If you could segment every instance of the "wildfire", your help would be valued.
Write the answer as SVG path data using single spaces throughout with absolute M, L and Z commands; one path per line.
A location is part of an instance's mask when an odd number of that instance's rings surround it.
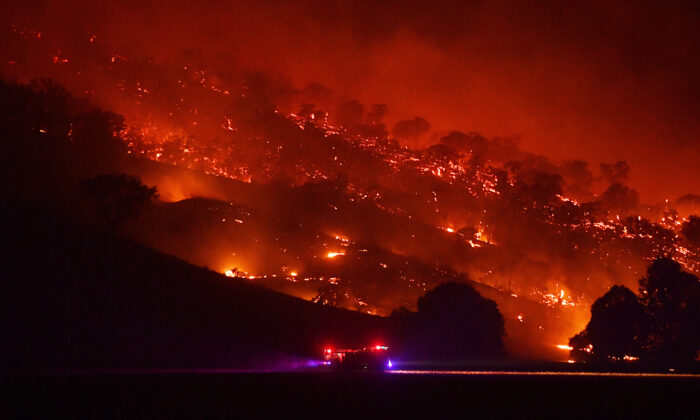
M 279 247 L 286 256 L 295 253 L 296 260 L 284 260 L 305 272 L 302 280 L 296 272 L 267 267 L 254 275 L 234 269 L 223 270 L 224 276 L 256 279 L 280 279 L 297 282 L 326 282 L 336 287 L 343 283 L 337 273 L 311 273 L 306 260 L 372 254 L 376 248 L 390 249 L 395 256 L 418 255 L 423 247 L 419 226 L 426 226 L 432 235 L 456 245 L 455 255 L 440 262 L 459 273 L 461 261 L 485 261 L 479 269 L 485 279 L 474 279 L 492 285 L 504 285 L 503 276 L 512 277 L 513 285 L 501 291 L 528 297 L 551 308 L 568 309 L 590 304 L 589 290 L 559 272 L 553 273 L 544 284 L 560 282 L 568 288 L 542 286 L 541 290 L 525 282 L 521 263 L 513 263 L 512 275 L 499 272 L 507 255 L 500 245 L 507 232 L 492 219 L 492 206 L 508 197 L 500 192 L 517 185 L 511 175 L 501 173 L 502 162 L 488 162 L 476 166 L 469 164 L 474 152 L 466 151 L 459 159 L 404 147 L 385 134 L 361 134 L 334 122 L 333 115 L 316 110 L 305 114 L 279 110 L 274 112 L 275 124 L 290 127 L 291 136 L 271 134 L 267 131 L 249 129 L 229 106 L 235 98 L 246 98 L 250 87 L 233 85 L 202 66 L 177 64 L 177 68 L 152 77 L 137 71 L 140 59 L 110 51 L 101 56 L 98 68 L 112 78 L 124 104 L 138 104 L 138 112 L 124 112 L 129 127 L 119 134 L 131 155 L 255 185 L 278 179 L 290 179 L 290 185 L 295 186 L 332 180 L 341 173 L 349 177 L 341 203 L 327 203 L 324 208 L 338 215 L 352 211 L 381 214 L 397 221 L 409 221 L 394 232 L 389 229 L 375 236 L 389 238 L 380 243 L 363 243 L 369 235 L 349 230 L 355 242 L 343 233 L 343 225 L 321 226 L 315 243 L 305 243 L 305 249 L 293 249 L 287 244 Z M 566 238 L 567 233 L 583 239 L 566 252 L 576 256 L 572 260 L 634 273 L 640 265 L 657 255 L 670 254 L 692 273 L 700 270 L 700 250 L 684 241 L 679 229 L 686 220 L 670 213 L 651 217 L 649 221 L 638 215 L 635 226 L 615 211 L 603 215 L 590 212 L 577 200 L 558 193 L 553 204 L 536 208 L 526 202 L 517 204 L 518 215 L 541 228 L 552 239 Z M 50 66 L 77 70 L 79 55 L 64 48 L 49 50 L 42 58 Z M 525 259 L 549 264 L 542 249 L 535 249 L 533 258 L 528 248 L 537 238 L 527 238 L 518 246 Z M 404 287 L 427 289 L 435 285 L 415 275 L 398 271 Z M 249 219 L 231 216 L 217 219 L 240 228 L 255 226 Z M 15 25 L 12 29 L 22 38 L 42 39 L 41 32 L 28 30 Z M 388 274 L 402 265 L 383 258 L 386 262 L 371 261 Z M 579 218 L 557 219 L 560 207 L 585 214 Z M 425 263 L 435 264 L 435 253 L 425 252 L 415 258 Z M 295 133 L 301 138 L 317 136 L 312 147 L 296 142 Z M 378 296 L 363 296 L 359 302 L 376 305 Z M 49 127 L 37 129 L 40 134 L 54 135 L 55 129 Z M 103 41 L 90 37 L 93 49 L 98 49 Z M 468 205 L 452 205 L 456 198 L 467 200 Z M 469 207 L 469 215 L 456 214 L 461 207 Z M 175 86 L 173 91 L 165 91 L 161 86 Z M 522 323 L 524 318 L 520 313 L 516 318 Z M 305 152 L 289 155 L 290 150 Z M 377 168 L 369 174 L 367 167 Z M 564 351 L 570 346 L 558 345 Z

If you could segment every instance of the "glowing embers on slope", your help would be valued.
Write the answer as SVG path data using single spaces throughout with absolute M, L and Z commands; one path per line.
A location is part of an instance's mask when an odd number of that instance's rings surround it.
M 618 258 L 610 250 L 623 254 L 629 252 L 625 243 L 617 241 L 630 240 L 649 242 L 653 248 L 649 255 L 655 255 L 658 251 L 671 250 L 682 265 L 692 271 L 699 266 L 694 262 L 697 258 L 693 250 L 676 242 L 678 237 L 677 232 L 671 243 L 663 243 L 659 237 L 646 233 L 633 232 L 625 226 L 623 218 L 614 216 L 597 219 L 591 216 L 578 224 L 565 225 L 555 221 L 554 217 L 546 217 L 547 223 L 557 226 L 561 230 L 571 230 L 591 235 L 597 242 L 590 253 L 600 258 L 601 263 Z M 203 167 L 205 172 L 249 182 L 253 181 L 245 166 L 236 166 L 218 155 L 216 150 L 205 150 L 197 148 L 195 143 L 181 147 L 179 153 L 165 155 L 156 145 L 156 154 L 146 156 L 163 161 L 192 168 Z M 363 190 L 362 186 L 350 184 L 347 190 L 351 202 L 369 202 L 385 212 L 398 215 L 406 215 L 405 210 L 399 206 L 387 205 L 384 192 Z M 390 156 L 397 168 L 416 163 L 431 165 L 429 157 L 416 152 L 379 146 L 373 149 L 368 147 L 374 155 Z M 575 306 L 577 301 L 570 296 L 562 296 L 563 291 L 533 291 L 521 290 L 521 293 L 536 294 L 540 302 L 552 307 L 568 307 Z M 479 224 L 473 239 L 464 239 L 471 248 L 481 248 L 487 243 L 494 245 L 484 226 Z M 482 192 L 495 187 L 495 177 L 490 177 L 486 172 L 477 172 L 470 177 L 481 183 Z M 308 170 L 301 161 L 297 166 L 309 180 L 324 180 L 330 176 L 318 169 Z M 672 232 L 678 231 L 678 222 L 669 218 L 664 218 L 664 226 Z M 342 235 L 333 235 L 338 242 L 335 246 L 347 247 L 351 241 Z M 323 257 L 333 259 L 346 253 L 332 248 Z M 364 139 L 348 136 L 347 141 L 358 142 L 377 143 L 378 139 Z M 560 195 L 559 200 L 578 207 L 579 203 Z M 454 226 L 439 227 L 448 233 L 458 234 Z M 554 213 L 555 208 L 542 209 Z M 293 282 L 296 276 L 286 276 Z M 455 188 L 461 188 L 462 184 L 454 184 Z M 434 198 L 438 203 L 440 198 L 437 194 Z M 425 176 L 433 176 L 430 172 Z M 613 246 L 606 246 L 609 242 Z
M 340 246 L 347 247 L 352 243 L 348 237 L 343 235 L 336 234 L 332 237 L 336 240 L 340 242 Z
M 242 271 L 236 268 L 231 268 L 233 269 L 228 269 L 224 271 L 224 275 L 228 277 L 239 278 L 255 279 L 257 278 L 268 277 L 266 276 L 256 276 L 244 271 Z
M 571 297 L 566 295 L 565 291 L 562 289 L 557 293 L 544 293 L 538 290 L 535 290 L 535 293 L 540 296 L 540 301 L 541 303 L 551 307 L 562 306 L 570 306 L 572 307 L 577 305 Z
M 251 280 L 258 280 L 271 279 L 278 278 L 285 279 L 292 282 L 296 282 L 299 275 L 296 271 L 281 270 L 280 274 L 259 274 L 255 275 L 239 269 L 237 268 L 231 268 L 223 271 L 223 274 L 228 277 L 237 278 L 245 278 Z M 309 281 L 313 279 L 310 278 L 304 278 L 305 281 Z M 330 282 L 334 277 L 328 280 Z
M 100 70 L 113 77 L 116 89 L 123 96 L 116 101 L 125 106 L 116 111 L 125 113 L 132 135 L 124 138 L 131 153 L 153 160 L 247 182 L 265 182 L 275 169 L 280 150 L 297 147 L 295 131 L 280 140 L 268 135 L 264 123 L 258 132 L 240 123 L 235 107 L 220 106 L 251 93 L 249 89 L 228 86 L 210 70 L 188 63 L 166 72 L 140 71 L 135 70 L 153 70 L 135 56 L 128 59 L 114 51 L 107 51 L 100 59 Z M 331 179 L 339 172 L 348 171 L 348 155 L 359 154 L 362 158 L 360 169 L 369 161 L 387 173 L 400 176 L 406 173 L 430 185 L 424 197 L 434 215 L 447 199 L 446 187 L 458 194 L 487 199 L 483 201 L 472 200 L 475 206 L 486 206 L 489 199 L 500 195 L 499 191 L 514 186 L 514 181 L 485 165 L 471 167 L 467 158 L 447 158 L 420 150 L 408 150 L 385 136 L 365 136 L 330 122 L 327 113 L 316 112 L 305 116 L 275 110 L 275 122 L 288 125 L 305 136 L 319 135 L 320 145 L 327 144 L 331 153 L 321 156 L 326 162 L 320 164 L 306 152 L 294 157 L 291 171 L 294 185 Z M 687 270 L 699 271 L 697 249 L 683 242 L 678 229 L 685 220 L 669 212 L 649 223 L 658 230 L 634 229 L 626 225 L 623 215 L 604 215 L 589 213 L 580 220 L 562 222 L 554 218 L 558 205 L 583 210 L 583 206 L 572 198 L 560 194 L 554 205 L 536 209 L 539 218 L 559 232 L 580 234 L 594 244 L 584 252 L 599 260 L 601 266 L 623 261 L 621 268 L 641 275 L 640 267 L 629 267 L 626 258 L 634 256 L 629 245 L 646 248 L 640 259 L 662 254 L 672 254 Z M 351 202 L 374 206 L 381 211 L 435 226 L 445 225 L 445 218 L 423 218 L 409 207 L 391 201 L 391 187 L 381 183 L 370 191 L 368 187 L 351 179 L 346 192 Z M 526 286 L 517 291 L 553 307 L 570 307 L 580 300 L 578 284 L 567 284 L 567 290 L 574 298 L 563 296 L 558 289 L 531 292 Z M 497 252 L 491 238 L 481 226 L 474 237 L 462 239 L 477 253 Z M 79 56 L 73 51 L 63 48 L 48 50 L 42 59 L 49 63 L 53 56 L 70 57 L 71 61 L 55 67 L 77 69 Z M 325 260 L 324 251 L 337 252 L 349 246 L 349 241 L 336 237 L 332 246 L 314 248 L 313 257 Z M 263 153 L 253 159 L 249 155 L 237 156 L 237 144 L 246 141 L 259 145 Z M 290 281 L 300 282 L 312 276 L 302 273 L 303 261 L 295 267 L 302 275 L 276 274 Z M 42 39 L 41 32 L 14 27 L 23 39 Z M 443 229 L 457 237 L 460 231 L 450 232 L 465 223 L 452 220 L 455 224 Z M 349 257 L 333 259 L 332 265 L 338 265 L 360 252 L 348 252 Z M 493 226 L 488 229 L 500 241 L 502 226 Z M 422 192 L 407 184 L 405 193 Z M 513 281 L 517 289 L 518 274 L 517 270 Z M 442 186 L 443 190 L 433 187 L 433 183 Z M 583 254 L 577 247 L 573 252 Z

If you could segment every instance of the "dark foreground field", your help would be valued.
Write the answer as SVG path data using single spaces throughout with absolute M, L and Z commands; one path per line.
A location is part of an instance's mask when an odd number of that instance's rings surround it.
M 633 417 L 697 418 L 700 394 L 700 379 L 696 377 L 643 377 L 522 375 L 471 375 L 337 374 L 332 372 L 278 373 L 179 373 L 6 376 L 2 378 L 0 418 L 21 418 L 32 417 L 55 418 L 66 416 L 84 418 L 203 418 L 274 417 L 293 418 L 310 415 L 332 418 L 337 416 L 359 418 L 392 417 L 399 415 L 440 418 L 448 415 L 528 418 L 568 418 Z

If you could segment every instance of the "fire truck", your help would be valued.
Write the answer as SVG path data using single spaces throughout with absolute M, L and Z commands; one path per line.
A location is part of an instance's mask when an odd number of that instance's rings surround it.
M 389 347 L 380 345 L 356 349 L 335 349 L 328 347 L 324 348 L 323 353 L 323 365 L 333 367 L 338 369 L 383 371 L 392 368 L 392 362 L 389 356 Z

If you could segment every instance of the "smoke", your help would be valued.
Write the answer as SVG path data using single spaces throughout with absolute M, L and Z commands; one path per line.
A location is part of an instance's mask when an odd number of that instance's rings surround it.
M 538 3 L 537 8 L 523 2 L 382 2 L 308 1 L 261 3 L 249 1 L 185 1 L 167 5 L 157 1 L 123 2 L 75 2 L 53 1 L 20 2 L 5 6 L 4 23 L 42 29 L 44 37 L 58 36 L 72 49 L 90 39 L 162 63 L 184 56 L 201 58 L 222 67 L 211 69 L 220 74 L 237 66 L 285 75 L 298 87 L 317 82 L 345 97 L 367 104 L 388 103 L 386 124 L 390 126 L 419 114 L 438 132 L 479 130 L 488 137 L 522 135 L 522 148 L 558 159 L 587 159 L 594 163 L 626 159 L 637 171 L 630 174 L 631 180 L 650 202 L 700 189 L 693 165 L 700 152 L 695 141 L 698 135 L 698 40 L 695 2 L 589 3 L 564 8 L 557 2 Z M 421 144 L 426 145 L 435 137 L 426 136 Z M 319 100 L 310 102 L 326 110 Z

